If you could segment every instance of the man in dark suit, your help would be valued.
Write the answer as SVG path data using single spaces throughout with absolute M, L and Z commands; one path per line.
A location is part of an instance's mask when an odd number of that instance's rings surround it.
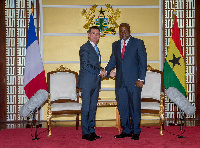
M 81 88 L 82 104 L 81 114 L 82 134 L 82 139 L 87 139 L 85 140 L 93 141 L 101 138 L 101 136 L 97 136 L 94 129 L 95 125 L 95 116 L 97 107 L 97 103 L 98 99 L 101 80 L 100 73 L 101 69 L 100 65 L 101 63 L 101 59 L 100 52 L 97 46 L 100 36 L 100 30 L 97 26 L 93 26 L 89 28 L 88 32 L 88 36 L 89 40 L 83 45 L 80 48 L 79 54 L 80 56 L 80 69 L 79 73 L 77 87 Z
M 120 39 L 112 44 L 112 53 L 109 61 L 105 69 L 107 71 L 107 75 L 113 75 L 112 70 L 116 66 L 115 89 L 117 103 L 121 119 L 121 125 L 123 129 L 122 133 L 120 135 L 116 135 L 113 137 L 117 138 L 132 137 L 131 140 L 139 140 L 141 130 L 140 126 L 141 112 L 141 92 L 145 79 L 146 72 L 147 66 L 147 56 L 145 47 L 143 41 L 139 39 L 135 38 L 130 35 L 130 26 L 126 23 L 122 23 L 119 28 Z

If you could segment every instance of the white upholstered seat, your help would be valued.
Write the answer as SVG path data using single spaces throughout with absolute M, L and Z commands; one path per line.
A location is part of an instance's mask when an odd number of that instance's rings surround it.
M 150 65 L 148 65 L 145 79 L 145 84 L 143 87 L 141 95 L 141 113 L 144 114 L 155 114 L 159 115 L 160 121 L 160 135 L 163 135 L 162 130 L 164 127 L 163 120 L 164 122 L 164 101 L 163 84 L 163 80 L 164 76 L 163 72 L 152 68 Z M 118 109 L 116 112 L 116 124 L 119 131 L 120 131 L 120 119 Z
M 141 102 L 141 109 L 155 110 L 160 110 L 160 103 L 156 102 Z
M 52 115 L 57 115 L 72 114 L 76 114 L 76 129 L 78 129 L 79 125 L 79 115 L 81 112 L 81 103 L 79 103 L 79 91 L 76 87 L 77 80 L 78 76 L 78 73 L 67 69 L 61 65 L 58 69 L 54 71 L 48 72 L 47 76 L 47 80 L 49 95 L 48 102 L 47 119 L 48 123 L 49 135 L 47 136 L 51 136 L 51 119 Z
M 141 113 L 144 114 L 158 114 L 160 117 L 160 135 L 163 135 L 162 130 L 164 127 L 163 121 L 164 121 L 164 102 L 163 83 L 163 79 L 164 75 L 163 72 L 152 68 L 150 65 L 148 65 L 145 80 L 145 84 L 143 87 L 141 95 L 142 100 L 141 101 Z

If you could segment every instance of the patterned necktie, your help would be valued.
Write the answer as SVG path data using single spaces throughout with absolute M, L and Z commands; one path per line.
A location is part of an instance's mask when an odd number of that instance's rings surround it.
M 122 58 L 123 58 L 126 46 L 125 45 L 125 40 L 124 42 L 124 46 L 123 46 L 121 54 L 122 54 Z

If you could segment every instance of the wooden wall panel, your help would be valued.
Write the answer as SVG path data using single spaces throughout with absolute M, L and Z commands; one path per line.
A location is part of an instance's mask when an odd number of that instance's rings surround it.
M 0 32 L 0 121 L 5 121 L 6 119 L 5 114 L 6 116 L 5 111 L 6 107 L 5 102 L 5 92 L 6 88 L 5 90 L 6 85 L 5 80 L 5 45 L 6 41 L 5 38 L 6 34 L 4 33 L 6 33 L 5 26 L 5 7 L 4 9 L 5 5 L 5 1 L 3 0 L 4 1 L 0 1 L 0 29 L 1 27 Z
M 195 90 L 196 92 L 196 118 L 199 119 L 200 119 L 200 84 L 199 86 L 200 82 L 200 59 L 199 61 L 200 55 L 200 10 L 199 12 L 200 8 L 200 2 L 199 0 L 195 0 L 195 7 L 196 5 L 195 12 L 195 46 L 196 44 L 195 52 L 196 58 L 195 62 L 196 66 L 196 86 L 195 84 L 196 88 Z

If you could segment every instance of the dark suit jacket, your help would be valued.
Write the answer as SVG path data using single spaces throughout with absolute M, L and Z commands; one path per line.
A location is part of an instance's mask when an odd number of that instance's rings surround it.
M 100 68 L 101 61 L 99 61 L 99 58 L 94 48 L 90 42 L 91 41 L 87 41 L 85 44 L 80 47 L 79 56 L 80 54 L 80 68 L 78 80 L 77 87 L 82 88 L 94 89 L 95 88 L 98 86 L 100 86 L 101 78 L 99 74 L 100 74 L 100 72 L 101 66 Z M 100 52 L 99 53 L 100 55 Z
M 119 40 L 113 43 L 112 46 L 112 53 L 109 61 L 108 64 L 105 69 L 106 69 L 108 76 L 110 72 L 110 71 L 115 68 L 115 64 L 116 65 L 116 69 L 115 86 L 116 91 L 122 86 L 122 80 L 127 87 L 128 87 L 129 91 L 133 91 L 135 84 L 138 79 L 145 80 L 146 71 L 147 67 L 147 56 L 145 47 L 143 41 L 139 39 L 132 37 L 130 37 L 130 39 L 125 50 L 125 52 L 122 60 L 121 51 L 121 40 Z

